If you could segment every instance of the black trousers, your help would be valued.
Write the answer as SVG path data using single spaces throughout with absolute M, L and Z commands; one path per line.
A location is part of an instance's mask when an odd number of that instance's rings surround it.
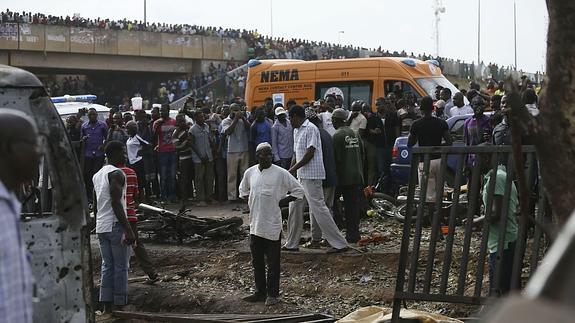
M 359 200 L 359 185 L 346 185 L 338 187 L 339 192 L 343 195 L 344 203 L 345 224 L 346 228 L 346 238 L 347 242 L 351 243 L 355 243 L 360 240 L 359 225 L 360 220 L 359 217 L 359 209 L 360 205 Z
M 146 177 L 144 163 L 143 159 L 133 164 L 130 164 L 130 168 L 134 170 L 136 174 L 138 183 L 138 188 L 140 195 L 140 201 L 143 201 L 142 197 L 145 195 L 148 197 L 150 192 L 147 192 L 146 188 L 147 184 L 146 181 Z
M 215 158 L 214 161 L 215 188 L 216 199 L 222 202 L 227 200 L 227 160 L 224 158 Z
M 84 162 L 84 179 L 88 201 L 91 203 L 93 200 L 93 184 L 92 177 L 103 167 L 104 163 L 104 155 L 99 157 L 85 157 Z
M 270 240 L 254 235 L 250 235 L 250 249 L 252 257 L 252 264 L 254 271 L 254 277 L 256 288 L 256 294 L 262 295 L 266 295 L 270 297 L 279 297 L 280 264 L 281 240 Z M 266 277 L 266 262 L 267 264 L 267 280 Z
M 180 197 L 184 205 L 188 198 L 192 198 L 194 192 L 192 184 L 192 180 L 194 179 L 194 164 L 192 158 L 187 158 L 189 159 L 179 160 L 179 165 L 178 182 L 180 189 Z
M 490 296 L 501 296 L 509 293 L 511 289 L 512 277 L 513 262 L 515 251 L 516 241 L 508 243 L 508 248 L 503 250 L 502 259 L 502 266 L 501 268 L 502 272 L 500 276 L 500 281 L 498 282 L 495 281 L 495 275 L 497 260 L 499 256 L 497 252 L 489 254 L 489 278 Z

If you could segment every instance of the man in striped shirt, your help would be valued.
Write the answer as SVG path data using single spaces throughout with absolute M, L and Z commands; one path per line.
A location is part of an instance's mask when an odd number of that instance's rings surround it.
M 138 185 L 138 179 L 135 171 L 130 168 L 122 165 L 120 168 L 125 174 L 127 187 L 126 192 L 126 203 L 127 209 L 126 213 L 128 221 L 136 238 L 136 243 L 133 249 L 137 259 L 143 271 L 147 274 L 149 278 L 148 283 L 155 283 L 158 279 L 158 275 L 155 270 L 147 252 L 142 242 L 138 238 L 137 222 L 138 220 L 136 212 L 139 194 Z

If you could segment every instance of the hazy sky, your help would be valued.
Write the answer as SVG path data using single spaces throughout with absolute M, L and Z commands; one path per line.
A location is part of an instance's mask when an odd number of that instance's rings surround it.
M 151 22 L 180 23 L 237 28 L 255 29 L 264 34 L 271 34 L 270 16 L 273 11 L 273 35 L 331 42 L 337 42 L 340 35 L 342 43 L 372 48 L 380 46 L 385 49 L 421 53 L 435 53 L 434 0 L 273 0 L 212 0 L 208 1 L 176 0 L 147 0 L 147 19 Z M 446 10 L 441 16 L 440 27 L 440 56 L 462 59 L 469 62 L 477 60 L 478 0 L 443 0 L 442 3 Z M 548 18 L 544 0 L 517 0 L 517 67 L 531 73 L 545 68 L 546 37 Z M 514 65 L 513 26 L 513 0 L 481 0 L 481 60 L 506 65 Z M 67 0 L 20 0 L 11 3 L 9 8 L 14 11 L 29 11 L 57 15 L 72 15 L 77 12 L 83 17 L 119 19 L 123 18 L 143 20 L 144 0 L 101 0 L 89 1 Z

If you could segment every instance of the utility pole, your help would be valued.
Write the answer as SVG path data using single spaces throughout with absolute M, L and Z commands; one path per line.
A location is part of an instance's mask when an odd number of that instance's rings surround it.
M 146 0 L 144 0 L 144 25 L 146 24 L 147 20 L 147 9 Z
M 435 16 L 435 21 L 434 25 L 435 29 L 435 53 L 436 57 L 439 57 L 440 47 L 440 32 L 439 28 L 440 20 L 440 14 L 445 13 L 445 8 L 442 4 L 442 0 L 435 0 L 434 12 Z
M 273 39 L 273 0 L 270 0 L 270 24 L 271 36 Z
M 338 31 L 338 45 L 341 45 L 341 35 L 344 34 L 344 31 Z
M 516 3 L 514 0 L 514 62 L 515 70 L 517 70 L 517 32 L 516 9 Z
M 480 11 L 481 13 L 481 0 L 478 0 L 478 31 L 477 42 L 478 40 L 477 49 L 477 64 L 475 65 L 479 66 L 480 64 L 480 37 L 481 21 L 480 23 L 481 16 Z

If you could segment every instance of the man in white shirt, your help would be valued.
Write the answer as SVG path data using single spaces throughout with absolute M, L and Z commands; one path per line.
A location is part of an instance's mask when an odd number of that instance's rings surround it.
M 352 130 L 362 138 L 365 134 L 367 125 L 367 120 L 365 116 L 361 112 L 363 102 L 358 100 L 353 102 L 351 106 L 352 112 L 349 117 L 347 124 Z
M 530 114 L 533 116 L 537 116 L 539 114 L 539 110 L 537 106 L 538 97 L 537 96 L 535 92 L 532 88 L 527 88 L 524 92 L 522 96 L 523 96 L 523 101 L 525 102 L 525 106 Z
M 228 201 L 233 201 L 237 199 L 237 177 L 242 175 L 249 166 L 249 156 L 248 147 L 250 124 L 246 116 L 240 109 L 240 107 L 236 102 L 230 105 L 230 113 L 228 117 L 223 120 L 221 124 L 222 128 L 222 132 L 227 138 L 228 143 L 227 150 L 227 179 Z
M 126 163 L 126 154 L 124 144 L 118 141 L 110 141 L 104 151 L 109 163 L 103 167 L 93 176 L 94 192 L 97 203 L 96 222 L 96 232 L 98 237 L 102 259 L 100 297 L 100 301 L 104 303 L 105 313 L 111 313 L 113 306 L 122 306 L 127 304 L 128 296 L 127 292 L 128 284 L 128 246 L 135 242 L 135 236 L 127 219 L 126 212 L 127 207 L 126 198 L 127 183 L 125 175 L 119 167 Z
M 287 170 L 290 168 L 293 155 L 293 129 L 289 120 L 287 120 L 287 112 L 283 107 L 279 106 L 275 110 L 276 120 L 272 127 L 271 133 L 272 139 L 272 151 L 275 164 Z
M 468 115 L 474 114 L 474 111 L 472 107 L 468 105 L 466 105 L 465 106 L 463 93 L 459 92 L 457 92 L 453 97 L 453 102 L 454 106 L 451 108 L 450 112 L 450 116 L 453 117 L 453 116 Z
M 143 149 L 150 148 L 150 143 L 137 134 L 138 126 L 135 121 L 129 121 L 126 125 L 127 132 L 129 137 L 128 138 L 126 144 L 128 158 L 128 162 L 131 168 L 136 172 L 138 180 L 138 188 L 140 201 L 144 201 L 144 196 L 150 195 L 150 192 L 146 192 L 146 176 L 143 157 Z
M 260 163 L 251 167 L 245 172 L 239 188 L 241 198 L 247 198 L 250 211 L 250 246 L 256 289 L 254 294 L 243 299 L 250 302 L 266 301 L 266 305 L 273 305 L 278 303 L 279 292 L 281 239 L 282 221 L 280 205 L 285 205 L 294 200 L 303 198 L 304 194 L 303 187 L 287 170 L 272 164 L 273 157 L 271 145 L 265 142 L 258 145 L 256 149 L 256 156 Z M 265 258 L 267 258 L 268 270 L 266 278 Z
M 336 99 L 335 95 L 331 94 L 328 94 L 325 98 L 327 109 L 327 110 L 318 114 L 319 119 L 322 121 L 323 129 L 327 131 L 332 137 L 335 132 L 337 130 L 333 127 L 332 120 L 332 112 L 335 108 L 336 104 Z
M 315 219 L 325 238 L 332 247 L 327 253 L 343 252 L 349 249 L 346 241 L 337 227 L 324 199 L 323 188 L 323 181 L 326 177 L 322 155 L 322 148 L 319 129 L 307 119 L 304 108 L 295 104 L 289 111 L 290 120 L 294 129 L 294 140 L 295 162 L 288 172 L 297 177 L 304 188 L 305 196 L 309 206 L 311 216 Z M 291 203 L 288 221 L 288 233 L 283 250 L 290 251 L 297 251 L 303 227 L 303 201 L 296 201 Z
M 440 99 L 444 101 L 445 103 L 444 110 L 444 114 L 447 118 L 451 117 L 451 110 L 454 106 L 453 100 L 452 97 L 452 93 L 450 89 L 446 87 L 441 90 L 440 95 Z

